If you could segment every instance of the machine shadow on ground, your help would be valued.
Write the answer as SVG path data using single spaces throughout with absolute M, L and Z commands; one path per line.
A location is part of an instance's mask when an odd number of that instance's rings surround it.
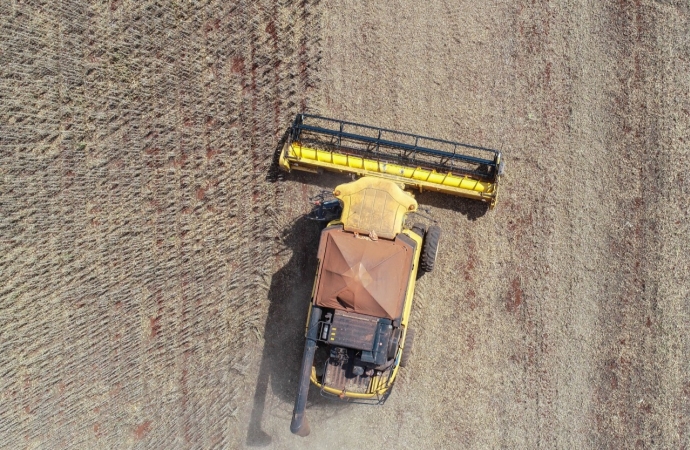
M 272 437 L 262 429 L 262 422 L 270 404 L 267 400 L 269 389 L 282 402 L 292 405 L 296 397 L 299 373 L 304 343 L 304 333 L 310 297 L 317 265 L 317 254 L 321 225 L 303 216 L 295 221 L 282 237 L 283 251 L 291 252 L 291 259 L 273 275 L 268 295 L 270 303 L 265 328 L 263 353 L 259 370 L 246 442 L 246 446 L 257 447 L 269 445 L 272 441 Z M 308 407 L 329 405 L 333 407 L 346 406 L 320 396 L 318 390 L 311 386 Z M 284 425 L 287 431 L 291 420 L 287 416 Z

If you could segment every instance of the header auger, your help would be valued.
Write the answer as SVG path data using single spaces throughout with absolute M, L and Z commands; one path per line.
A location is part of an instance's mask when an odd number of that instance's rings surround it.
M 499 180 L 504 169 L 500 151 L 482 147 L 427 137 L 307 114 L 298 114 L 290 128 L 288 138 L 280 154 L 279 163 L 282 169 L 289 171 L 293 169 L 314 172 L 322 170 L 350 173 L 360 176 L 375 176 L 385 178 L 421 190 L 430 190 L 479 200 L 489 203 L 492 208 L 497 202 Z

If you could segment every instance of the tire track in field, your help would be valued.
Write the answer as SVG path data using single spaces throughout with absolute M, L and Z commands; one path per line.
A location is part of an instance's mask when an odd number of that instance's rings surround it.
M 553 259 L 553 251 L 563 244 L 561 229 L 557 226 L 563 213 L 554 207 L 562 202 L 573 203 L 568 186 L 557 181 L 571 177 L 568 169 L 574 161 L 565 149 L 572 119 L 573 87 L 570 81 L 572 67 L 578 62 L 572 60 L 569 42 L 563 38 L 563 29 L 569 26 L 567 12 L 553 8 L 544 1 L 532 4 L 523 3 L 516 5 L 514 29 L 518 40 L 514 64 L 518 90 L 515 100 L 529 99 L 524 105 L 514 104 L 520 117 L 514 125 L 520 130 L 521 144 L 509 156 L 518 172 L 508 177 L 505 195 L 500 206 L 507 219 L 506 228 L 510 244 L 511 263 L 505 275 L 504 314 L 514 316 L 514 323 L 522 337 L 510 353 L 510 361 L 520 373 L 520 380 L 515 380 L 515 400 L 524 406 L 517 406 L 501 420 L 501 428 L 507 430 L 517 425 L 521 430 L 522 445 L 538 448 L 556 446 L 556 436 L 549 432 L 560 421 L 559 412 L 563 402 L 559 398 L 558 364 L 562 362 L 562 346 L 568 346 L 562 323 L 559 319 L 560 302 L 571 293 L 552 288 L 562 284 L 570 275 L 563 272 L 566 259 L 574 266 L 573 255 Z M 541 188 L 525 190 L 513 183 L 520 175 L 520 165 L 530 166 L 529 183 Z M 515 422 L 516 414 L 522 415 L 519 426 Z
M 596 415 L 599 443 L 615 447 L 644 448 L 660 442 L 681 444 L 665 429 L 670 417 L 664 417 L 664 368 L 675 364 L 664 355 L 665 342 L 664 327 L 673 328 L 673 319 L 664 308 L 669 302 L 659 294 L 663 285 L 665 257 L 663 251 L 667 238 L 661 224 L 663 200 L 673 188 L 666 177 L 672 173 L 669 150 L 659 145 L 667 138 L 663 123 L 662 94 L 656 86 L 664 70 L 659 56 L 664 52 L 655 39 L 664 29 L 659 25 L 670 11 L 652 3 L 639 1 L 612 5 L 607 10 L 611 31 L 620 37 L 618 46 L 612 50 L 620 62 L 614 75 L 619 84 L 609 115 L 623 134 L 612 147 L 617 148 L 621 167 L 618 176 L 627 186 L 628 194 L 619 197 L 620 216 L 623 220 L 619 233 L 609 239 L 610 251 L 619 268 L 618 275 L 608 288 L 614 294 L 604 309 L 607 315 L 606 330 L 601 352 L 606 355 L 605 364 L 599 371 L 599 388 L 595 396 L 600 406 Z

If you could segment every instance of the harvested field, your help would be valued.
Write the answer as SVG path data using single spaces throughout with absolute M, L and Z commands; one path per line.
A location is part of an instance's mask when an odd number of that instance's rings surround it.
M 688 142 L 690 135 L 690 11 L 686 2 L 535 2 L 403 1 L 371 7 L 351 0 L 202 2 L 27 2 L 0 2 L 0 441 L 6 448 L 358 448 L 686 448 L 690 446 L 690 295 Z M 474 202 L 425 192 L 416 197 L 445 232 L 435 272 L 420 280 L 411 324 L 416 328 L 415 352 L 384 408 L 340 404 L 310 394 L 311 436 L 300 439 L 289 432 L 308 298 L 314 273 L 318 227 L 300 216 L 309 210 L 308 198 L 345 180 L 337 175 L 276 174 L 272 162 L 286 126 L 299 110 L 502 149 L 508 166 L 497 208 L 491 212 Z

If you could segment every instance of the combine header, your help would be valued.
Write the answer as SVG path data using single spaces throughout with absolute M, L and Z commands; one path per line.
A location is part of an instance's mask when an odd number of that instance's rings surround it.
M 385 178 L 421 190 L 430 190 L 479 200 L 489 203 L 492 208 L 497 200 L 499 179 L 504 169 L 500 151 L 496 150 L 333 119 L 307 114 L 298 114 L 289 131 L 289 136 L 280 154 L 279 163 L 282 169 L 289 171 L 293 169 L 314 172 L 322 170 L 350 173 L 360 176 L 370 175 Z

